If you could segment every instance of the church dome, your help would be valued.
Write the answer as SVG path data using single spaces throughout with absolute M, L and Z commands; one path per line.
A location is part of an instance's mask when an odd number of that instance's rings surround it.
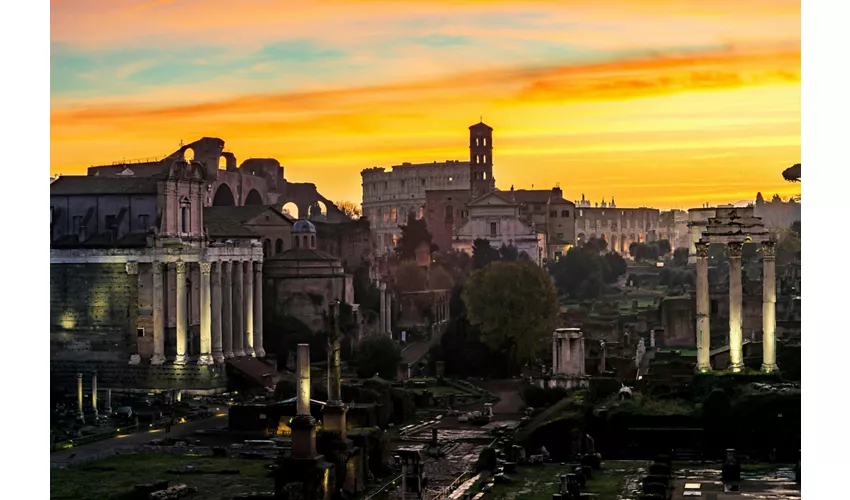
M 314 225 L 309 221 L 304 219 L 296 221 L 291 230 L 292 234 L 299 233 L 316 233 L 316 229 Z

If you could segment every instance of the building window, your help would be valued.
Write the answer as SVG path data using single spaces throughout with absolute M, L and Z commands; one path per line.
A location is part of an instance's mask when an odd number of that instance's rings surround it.
M 579 216 L 582 217 L 583 217 L 583 210 L 580 210 L 579 212 Z
M 487 139 L 485 136 L 482 140 L 483 146 L 487 146 Z
M 149 217 L 147 214 L 143 214 L 138 216 L 139 224 L 140 228 L 144 231 L 147 231 L 149 227 L 148 222 L 149 224 Z
M 400 187 L 403 188 L 405 187 L 405 182 L 404 180 L 400 180 Z
M 283 252 L 283 243 L 282 239 L 277 239 L 275 245 L 275 254 L 279 254 Z
M 549 214 L 550 217 L 552 218 L 556 218 L 557 216 L 557 211 L 553 210 L 551 210 Z
M 311 235 L 310 238 L 311 244 L 311 248 L 315 248 L 316 244 L 315 235 Z
M 263 242 L 263 252 L 264 258 L 268 258 L 270 256 L 271 248 L 271 243 L 269 239 L 265 239 Z
M 447 204 L 446 208 L 445 219 L 446 222 L 453 222 L 454 216 L 454 211 L 452 206 Z
M 296 248 L 300 248 L 300 238 L 296 235 L 294 239 L 295 246 Z
M 145 332 L 144 328 L 137 328 L 137 336 L 138 338 L 142 338 L 145 336 Z
M 463 218 L 467 218 L 468 216 L 468 212 L 467 210 L 463 210 L 462 212 L 461 210 L 461 217 Z
M 497 236 L 497 223 L 493 222 L 495 223 L 490 223 L 490 236 Z
M 391 215 L 390 217 L 393 222 L 397 222 L 398 218 L 397 219 L 398 215 L 397 210 L 394 206 L 391 210 Z
M 191 228 L 190 225 L 190 202 L 185 196 L 181 202 L 181 230 L 184 234 L 188 234 Z
M 561 217 L 564 218 L 569 218 L 569 210 L 562 210 L 561 213 Z
M 425 186 L 426 184 L 426 179 L 422 178 L 424 179 L 421 179 L 421 186 Z
M 395 247 L 397 244 L 397 235 L 393 234 L 392 237 L 392 245 Z
M 424 217 L 424 205 L 420 205 L 419 209 L 419 213 L 418 218 L 421 219 Z

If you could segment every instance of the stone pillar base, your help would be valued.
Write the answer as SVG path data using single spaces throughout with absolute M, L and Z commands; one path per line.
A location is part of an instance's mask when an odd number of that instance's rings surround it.
M 767 365 L 769 364 L 762 364 L 761 369 L 762 373 L 777 373 L 779 372 L 779 368 L 777 364 Z
M 139 364 L 141 363 L 141 359 L 139 355 L 138 354 L 134 354 L 130 356 L 130 358 L 128 364 L 135 365 L 135 364 Z
M 213 352 L 212 355 L 213 360 L 215 364 L 220 364 L 224 363 L 225 359 L 225 355 L 221 352 L 215 353 L 217 352 Z
M 211 355 L 209 354 L 203 354 L 199 356 L 197 364 L 202 365 L 209 365 L 213 364 L 213 359 Z
M 736 372 L 736 373 L 741 371 L 745 368 L 744 367 L 743 363 L 730 363 L 730 364 L 727 369 L 732 372 Z
M 189 358 L 187 355 L 183 354 L 184 355 L 178 355 L 175 357 L 174 364 L 177 365 L 183 365 L 188 364 L 189 360 Z
M 152 356 L 151 360 L 151 364 L 154 365 L 160 365 L 165 364 L 166 360 L 165 356 L 161 355 L 156 355 L 156 354 Z
M 104 410 L 106 415 L 109 416 L 111 416 L 113 412 L 112 408 L 110 406 L 106 406 Z
M 261 348 L 255 350 L 255 354 L 257 358 L 265 358 L 266 356 L 266 355 L 265 351 Z
M 231 359 L 235 357 L 234 353 L 232 352 L 228 352 L 224 353 L 224 358 L 229 359 Z
M 233 352 L 233 357 L 243 357 L 245 356 L 245 352 L 241 350 L 238 350 Z
M 292 458 L 313 458 L 317 456 L 316 445 L 316 421 L 311 415 L 298 415 L 292 419 L 289 425 L 291 432 Z
M 339 435 L 341 439 L 346 439 L 346 413 L 348 408 L 340 402 L 330 402 L 322 409 L 323 429 L 326 432 L 331 432 Z
M 252 357 L 254 357 L 254 352 L 252 348 L 250 347 L 249 347 L 245 349 L 245 356 Z
M 695 367 L 695 373 L 705 373 L 710 372 L 712 371 L 712 367 L 709 363 L 703 364 L 702 365 L 698 363 Z

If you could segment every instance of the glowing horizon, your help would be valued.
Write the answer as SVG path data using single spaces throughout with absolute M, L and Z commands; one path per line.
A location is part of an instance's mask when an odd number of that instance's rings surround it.
M 467 127 L 482 117 L 494 130 L 494 175 L 499 189 L 548 189 L 559 183 L 567 199 L 615 200 L 622 207 L 688 208 L 754 199 L 757 192 L 786 197 L 799 193 L 799 186 L 783 181 L 781 171 L 800 160 L 800 5 L 789 0 L 718 1 L 706 6 L 685 0 L 525 1 L 440 0 L 398 3 L 385 0 L 313 1 L 291 6 L 268 0 L 238 2 L 178 0 L 52 0 L 51 5 L 51 174 L 83 174 L 90 165 L 170 154 L 183 142 L 219 136 L 240 162 L 250 157 L 277 157 L 291 182 L 313 182 L 330 200 L 362 202 L 360 171 L 371 167 L 468 158 Z

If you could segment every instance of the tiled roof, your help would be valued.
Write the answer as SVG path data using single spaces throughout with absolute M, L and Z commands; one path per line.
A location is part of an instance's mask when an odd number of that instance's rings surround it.
M 204 225 L 209 237 L 214 238 L 259 238 L 260 235 L 237 221 L 229 218 L 208 218 L 205 210 Z
M 50 184 L 50 195 L 83 195 L 116 194 L 157 194 L 157 179 L 149 177 L 140 178 L 132 177 L 106 177 L 84 176 L 61 176 Z
M 560 197 L 553 196 L 552 190 L 515 190 L 512 192 L 505 192 L 504 194 L 506 197 L 515 199 L 517 203 L 546 203 L 551 198 L 553 202 L 558 201 L 565 201 Z
M 322 261 L 338 261 L 339 259 L 327 253 L 317 250 L 301 248 L 293 248 L 281 254 L 269 258 L 268 260 L 296 260 L 303 261 L 307 260 Z
M 281 212 L 274 205 L 247 205 L 245 206 L 237 206 L 223 207 L 221 206 L 204 208 L 204 219 L 212 218 L 221 219 L 226 218 L 241 223 L 245 223 L 257 217 L 267 211 L 272 212 L 290 223 L 294 222 L 291 218 Z

